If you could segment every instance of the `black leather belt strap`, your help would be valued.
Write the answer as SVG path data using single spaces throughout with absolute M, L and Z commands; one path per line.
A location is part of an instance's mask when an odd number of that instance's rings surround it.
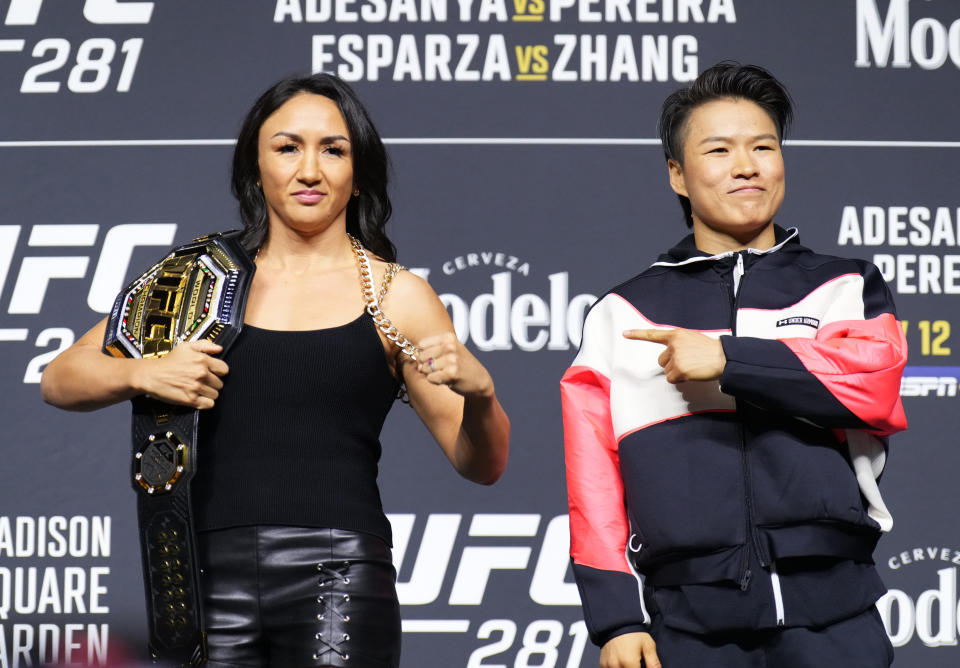
M 189 483 L 196 473 L 198 410 L 142 396 L 132 400 L 133 486 L 137 493 L 137 509 L 144 580 L 150 627 L 150 650 L 154 658 L 182 666 L 197 665 L 205 661 L 206 651 Z M 239 242 L 239 231 L 202 237 L 176 249 L 121 291 L 111 312 L 103 349 L 114 356 L 135 358 L 163 356 L 183 341 L 210 340 L 227 348 L 240 332 L 248 289 L 256 267 Z

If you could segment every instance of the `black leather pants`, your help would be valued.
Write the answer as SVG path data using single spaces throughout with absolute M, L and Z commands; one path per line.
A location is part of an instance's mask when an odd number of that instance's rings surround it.
M 208 666 L 247 666 L 289 668 L 331 666 L 352 668 L 397 668 L 400 654 L 400 620 L 390 548 L 374 535 L 340 530 L 277 526 L 252 526 L 198 533 L 198 554 L 202 570 L 201 583 L 208 644 Z

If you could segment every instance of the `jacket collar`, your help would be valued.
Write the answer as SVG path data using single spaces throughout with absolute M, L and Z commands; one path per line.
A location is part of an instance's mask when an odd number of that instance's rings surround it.
M 722 260 L 736 255 L 739 251 L 727 251 L 723 253 L 711 255 L 697 249 L 694 240 L 694 235 L 690 234 L 685 237 L 675 246 L 660 256 L 652 266 L 681 266 L 699 262 Z M 786 248 L 791 251 L 794 247 L 799 248 L 799 234 L 797 228 L 784 229 L 774 224 L 775 239 L 776 243 L 773 247 L 763 250 L 749 248 L 746 252 L 753 255 L 765 255 L 774 253 Z

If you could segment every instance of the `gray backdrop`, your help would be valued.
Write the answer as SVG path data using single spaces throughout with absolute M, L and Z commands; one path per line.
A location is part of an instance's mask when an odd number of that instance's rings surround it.
M 239 224 L 227 184 L 232 138 L 254 97 L 279 77 L 324 68 L 353 82 L 388 142 L 393 165 L 393 236 L 404 264 L 425 273 L 450 308 L 460 333 L 491 371 L 513 424 L 511 464 L 499 484 L 489 489 L 459 480 L 408 407 L 396 405 L 385 429 L 380 486 L 394 523 L 404 628 L 404 667 L 595 666 L 568 571 L 558 379 L 575 354 L 583 311 L 596 295 L 638 272 L 685 232 L 654 135 L 658 106 L 667 94 L 721 58 L 764 64 L 786 83 L 798 102 L 798 121 L 786 150 L 790 190 L 777 222 L 800 228 L 803 242 L 825 252 L 877 259 L 897 298 L 911 350 L 903 393 L 911 430 L 893 438 L 883 488 L 896 523 L 875 554 L 890 591 L 881 607 L 902 668 L 957 666 L 959 537 L 955 520 L 960 342 L 953 334 L 960 286 L 960 201 L 956 196 L 960 87 L 960 3 L 956 0 L 169 0 L 0 0 L 0 344 L 3 432 L 0 474 L 0 667 L 68 663 L 125 664 L 140 656 L 146 630 L 128 468 L 128 407 L 118 406 L 92 414 L 64 414 L 41 403 L 38 382 L 42 366 L 102 316 L 119 288 L 176 243 Z

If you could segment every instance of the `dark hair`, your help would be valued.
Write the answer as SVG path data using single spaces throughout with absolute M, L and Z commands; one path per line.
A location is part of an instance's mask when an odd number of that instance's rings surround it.
M 265 120 L 288 100 L 301 93 L 321 95 L 336 103 L 350 133 L 354 186 L 360 194 L 351 198 L 347 207 L 347 231 L 379 257 L 391 262 L 396 260 L 396 248 L 383 230 L 392 212 L 392 206 L 387 192 L 388 176 L 388 159 L 381 139 L 366 110 L 351 87 L 336 76 L 321 73 L 306 77 L 292 77 L 279 81 L 260 96 L 244 119 L 234 151 L 230 190 L 238 200 L 244 230 L 241 240 L 245 248 L 252 253 L 262 245 L 268 232 L 267 206 L 259 182 L 258 150 L 259 132 Z
M 723 61 L 702 72 L 689 87 L 680 89 L 671 94 L 663 103 L 658 128 L 666 159 L 673 160 L 682 165 L 687 122 L 693 110 L 701 105 L 718 99 L 731 98 L 745 99 L 756 104 L 764 110 L 775 124 L 779 139 L 782 143 L 793 118 L 793 102 L 784 85 L 765 69 L 754 65 L 743 65 L 730 61 Z M 691 205 L 688 198 L 678 195 L 688 227 L 692 225 Z

